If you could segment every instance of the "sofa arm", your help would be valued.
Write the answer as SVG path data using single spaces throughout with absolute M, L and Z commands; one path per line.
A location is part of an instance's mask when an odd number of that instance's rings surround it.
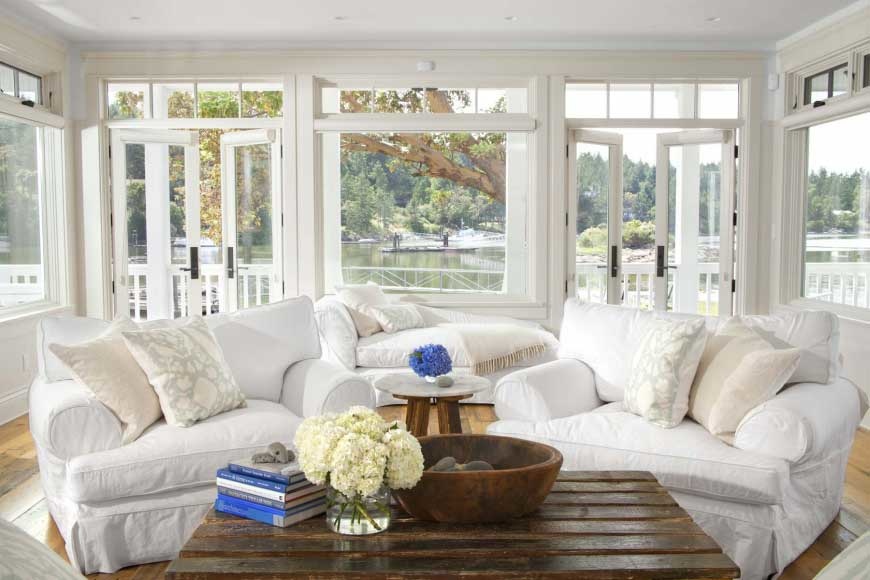
M 374 388 L 366 379 L 335 364 L 321 359 L 307 359 L 292 365 L 285 374 L 281 402 L 286 407 L 298 416 L 303 417 L 314 416 L 328 412 L 340 412 L 357 405 L 374 408 L 375 404 Z
M 805 383 L 793 385 L 780 392 L 777 396 L 750 411 L 739 424 L 734 437 L 734 447 L 786 460 L 793 463 L 805 463 L 824 458 L 839 452 L 847 453 L 851 447 L 854 433 L 867 409 L 866 396 L 848 380 L 841 378 L 831 384 Z
M 582 362 L 572 359 L 561 359 L 511 373 L 500 380 L 494 390 L 495 412 L 500 420 L 544 421 L 573 415 L 589 411 L 603 404 L 597 395 L 594 376 L 590 368 Z
M 315 315 L 319 331 L 322 350 L 322 358 L 340 365 L 347 369 L 352 370 L 356 368 L 356 352 L 358 340 L 358 333 L 348 310 L 337 298 L 330 296 L 319 299 L 315 305 Z
M 29 395 L 29 421 L 31 434 L 38 446 L 58 458 L 66 460 L 82 455 L 121 447 L 122 435 L 122 424 L 112 412 L 95 398 L 89 390 L 70 379 L 54 382 L 47 382 L 38 378 L 31 385 Z

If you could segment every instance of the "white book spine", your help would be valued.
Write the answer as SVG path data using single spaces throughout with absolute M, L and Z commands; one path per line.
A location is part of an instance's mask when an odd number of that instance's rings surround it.
M 304 496 L 326 488 L 323 486 L 309 486 L 289 492 L 281 492 L 258 487 L 238 482 L 228 479 L 218 477 L 216 481 L 218 486 L 224 487 L 258 496 L 264 498 L 281 502 L 286 502 L 296 498 Z

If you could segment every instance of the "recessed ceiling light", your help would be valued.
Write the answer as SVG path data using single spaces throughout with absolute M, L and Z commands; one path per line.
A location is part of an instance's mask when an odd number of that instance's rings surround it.
M 335 21 L 344 21 L 348 20 L 348 17 L 344 16 L 334 16 L 333 19 Z
M 505 20 L 509 22 L 514 22 L 518 20 L 518 17 L 516 16 L 505 16 L 504 19 Z
M 141 17 L 139 16 L 130 16 L 129 20 L 134 21 L 141 21 Z
M 721 21 L 721 18 L 717 16 L 714 16 L 706 18 L 706 22 L 711 23 L 717 23 Z

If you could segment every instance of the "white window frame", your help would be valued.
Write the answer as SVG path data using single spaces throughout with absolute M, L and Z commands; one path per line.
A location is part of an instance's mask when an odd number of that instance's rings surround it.
M 870 42 L 858 47 L 855 52 L 853 60 L 856 72 L 855 77 L 855 93 L 858 94 L 870 92 L 870 82 L 867 83 L 867 86 L 864 86 L 866 80 L 870 80 L 870 66 L 864 67 L 864 61 L 866 56 L 870 55 Z
M 845 94 L 825 99 L 825 107 L 830 106 L 862 94 L 870 93 L 870 87 L 863 87 L 864 78 L 868 72 L 864 70 L 863 61 L 865 55 L 870 54 L 870 42 L 865 42 L 843 49 L 800 67 L 791 70 L 786 73 L 785 110 L 786 117 L 811 111 L 815 108 L 812 102 L 804 105 L 805 89 L 805 80 L 819 73 L 845 63 L 847 67 L 847 73 L 850 80 Z
M 807 189 L 808 131 L 813 126 L 870 112 L 870 91 L 865 91 L 848 99 L 839 99 L 832 105 L 803 111 L 784 118 L 781 123 L 782 139 L 784 149 L 780 265 L 779 303 L 803 309 L 826 310 L 843 317 L 870 323 L 870 309 L 806 298 L 803 296 Z
M 58 132 L 43 132 L 43 141 L 39 151 L 41 171 L 39 177 L 43 289 L 45 294 L 42 300 L 16 306 L 0 309 L 0 323 L 36 314 L 41 314 L 68 307 L 70 302 L 70 284 L 68 272 L 69 248 L 67 232 L 67 208 L 65 180 L 64 118 L 42 109 L 25 106 L 13 99 L 0 99 L 0 115 L 12 120 L 44 128 L 58 129 Z
M 302 249 L 304 254 L 314 256 L 313 283 L 301 290 L 311 292 L 318 298 L 332 291 L 325 287 L 323 228 L 324 224 L 321 183 L 322 157 L 319 144 L 321 133 L 340 132 L 428 132 L 433 131 L 456 132 L 522 132 L 528 135 L 528 170 L 529 174 L 525 244 L 528 248 L 526 264 L 526 295 L 478 293 L 395 293 L 391 295 L 435 306 L 462 308 L 483 312 L 500 309 L 522 318 L 545 318 L 547 303 L 547 244 L 546 155 L 547 145 L 546 124 L 540 121 L 541 111 L 545 107 L 547 83 L 545 77 L 488 77 L 484 79 L 461 77 L 366 77 L 338 75 L 311 77 L 311 143 L 302 143 L 300 147 L 310 146 L 314 152 L 314 181 L 317 192 L 314 213 L 314 231 L 309 244 Z M 402 88 L 407 87 L 510 88 L 527 89 L 527 113 L 467 113 L 447 114 L 427 113 L 320 113 L 321 89 L 325 86 Z

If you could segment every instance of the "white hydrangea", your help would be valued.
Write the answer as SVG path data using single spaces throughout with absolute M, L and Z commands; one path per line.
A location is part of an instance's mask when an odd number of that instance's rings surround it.
M 362 407 L 355 407 L 339 415 L 331 414 L 305 419 L 298 429 L 294 441 L 300 466 L 309 481 L 318 485 L 328 481 L 331 486 L 349 498 L 372 495 L 385 483 L 392 489 L 405 489 L 413 487 L 419 481 L 423 470 L 423 458 L 419 443 L 399 422 L 387 423 L 373 410 Z
M 388 449 L 389 456 L 386 473 L 387 485 L 392 489 L 409 489 L 414 487 L 422 476 L 424 461 L 419 441 L 407 431 L 401 428 L 387 430 L 384 436 L 383 440 Z

